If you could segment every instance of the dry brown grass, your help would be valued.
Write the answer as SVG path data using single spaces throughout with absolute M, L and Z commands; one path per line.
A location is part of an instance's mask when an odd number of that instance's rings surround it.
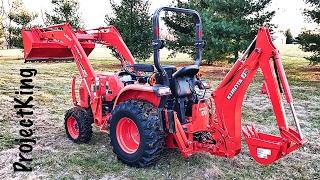
M 301 121 L 303 132 L 309 141 L 305 146 L 270 166 L 261 166 L 255 163 L 250 156 L 245 143 L 243 143 L 243 150 L 237 157 L 230 159 L 212 156 L 205 154 L 197 154 L 187 159 L 183 159 L 177 150 L 169 150 L 164 153 L 162 158 L 156 165 L 143 169 L 130 168 L 117 160 L 110 147 L 108 136 L 99 132 L 95 129 L 92 141 L 88 144 L 77 145 L 67 139 L 64 131 L 63 120 L 65 111 L 72 106 L 70 95 L 70 85 L 71 75 L 77 73 L 74 63 L 48 64 L 25 64 L 20 60 L 12 60 L 7 57 L 1 57 L 0 68 L 0 93 L 1 108 L 0 123 L 0 179 L 9 179 L 13 178 L 20 179 L 144 179 L 269 179 L 320 179 L 320 143 L 319 139 L 320 129 L 320 90 L 318 66 L 309 68 L 307 61 L 300 57 L 296 58 L 282 55 L 294 96 L 298 115 Z M 11 164 L 17 159 L 17 146 L 13 141 L 18 132 L 18 123 L 15 119 L 13 105 L 14 90 L 19 86 L 19 68 L 34 67 L 39 71 L 35 79 L 35 120 L 35 135 L 37 142 L 33 152 L 34 159 L 33 164 L 35 170 L 31 173 L 13 173 Z M 243 117 L 244 123 L 252 122 L 256 123 L 259 129 L 265 131 L 273 131 L 274 120 L 271 109 L 266 97 L 260 94 L 261 78 L 255 78 L 244 100 Z M 230 65 L 225 66 L 220 64 L 212 66 L 203 66 L 204 75 L 215 87 L 226 73 Z M 114 71 L 117 67 L 112 61 L 104 61 L 98 58 L 92 61 L 94 68 L 98 71 Z M 185 57 L 178 57 L 178 61 L 168 60 L 164 62 L 181 66 L 181 62 L 185 63 Z

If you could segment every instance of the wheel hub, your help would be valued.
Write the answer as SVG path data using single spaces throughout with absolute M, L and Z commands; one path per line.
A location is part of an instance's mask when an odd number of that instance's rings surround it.
M 79 129 L 78 124 L 75 118 L 71 116 L 70 116 L 67 121 L 67 128 L 70 135 L 73 139 L 77 139 L 79 136 Z
M 134 121 L 129 118 L 125 117 L 123 118 L 121 118 L 118 123 L 116 129 L 117 140 L 119 144 L 123 151 L 124 151 L 127 153 L 132 154 L 136 152 L 139 146 L 140 142 L 140 134 L 137 126 Z

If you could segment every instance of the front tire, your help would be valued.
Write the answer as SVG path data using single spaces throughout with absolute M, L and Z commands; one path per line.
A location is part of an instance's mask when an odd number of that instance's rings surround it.
M 80 107 L 73 107 L 66 112 L 65 119 L 65 126 L 67 137 L 71 140 L 76 143 L 86 143 L 90 141 L 92 136 L 92 118 L 91 118 L 86 110 Z
M 133 100 L 129 100 L 119 104 L 115 108 L 112 112 L 112 115 L 110 121 L 110 134 L 111 144 L 114 152 L 121 161 L 131 166 L 138 167 L 143 167 L 148 166 L 156 162 L 160 157 L 160 155 L 164 148 L 164 137 L 163 133 L 160 129 L 161 124 L 155 107 L 149 103 L 140 101 Z

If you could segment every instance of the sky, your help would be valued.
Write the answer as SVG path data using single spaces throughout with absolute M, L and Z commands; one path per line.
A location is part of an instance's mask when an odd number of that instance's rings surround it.
M 303 10 L 306 6 L 302 0 L 273 0 L 270 9 L 275 10 L 276 14 L 272 21 L 272 23 L 276 24 L 280 30 L 290 29 L 294 36 L 298 35 L 302 28 L 312 29 L 316 27 L 316 24 L 307 23 L 305 19 L 302 14 Z M 79 0 L 80 6 L 80 11 L 85 27 L 89 29 L 104 26 L 105 24 L 104 20 L 106 13 L 110 13 L 111 9 L 110 7 L 109 0 Z M 50 5 L 51 0 L 23 0 L 26 8 L 30 11 L 37 12 L 39 16 L 35 23 L 39 22 L 40 24 L 42 21 L 41 14 L 44 14 L 45 11 L 52 9 Z M 149 0 L 151 4 L 150 11 L 150 15 L 156 8 L 163 6 L 169 6 L 172 0 Z M 119 2 L 121 0 L 114 0 L 115 2 Z

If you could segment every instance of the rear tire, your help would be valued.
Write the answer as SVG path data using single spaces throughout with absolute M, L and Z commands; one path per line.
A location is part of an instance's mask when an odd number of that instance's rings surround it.
M 90 141 L 92 136 L 92 118 L 91 118 L 86 110 L 80 107 L 73 107 L 66 112 L 65 117 L 65 126 L 67 137 L 71 140 L 76 143 L 86 143 Z
M 164 148 L 164 135 L 160 128 L 161 124 L 155 107 L 149 103 L 135 100 L 131 100 L 118 104 L 112 112 L 112 115 L 110 121 L 110 134 L 111 146 L 113 147 L 113 151 L 122 162 L 131 166 L 138 167 L 143 167 L 148 166 L 154 163 L 159 159 L 162 152 Z

